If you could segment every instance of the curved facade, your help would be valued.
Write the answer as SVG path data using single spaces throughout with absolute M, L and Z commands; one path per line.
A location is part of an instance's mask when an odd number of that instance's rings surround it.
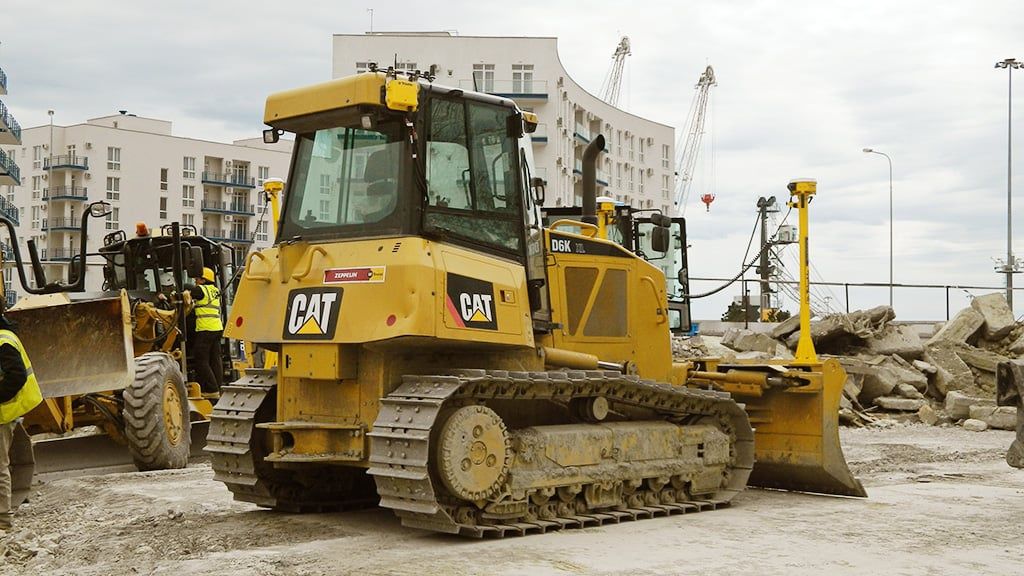
M 383 33 L 335 35 L 333 39 L 332 77 L 336 78 L 366 71 L 368 63 L 375 62 L 383 67 L 396 64 L 402 69 L 434 70 L 437 83 L 482 91 L 514 99 L 520 107 L 538 114 L 540 125 L 533 138 L 536 172 L 548 181 L 546 203 L 550 206 L 580 205 L 581 192 L 582 152 L 593 137 L 604 133 L 606 140 L 606 153 L 601 156 L 598 174 L 598 194 L 610 196 L 638 208 L 656 208 L 671 214 L 674 183 L 675 136 L 673 127 L 634 115 L 612 106 L 586 91 L 571 78 L 559 59 L 556 37 L 498 37 L 456 36 L 446 32 Z

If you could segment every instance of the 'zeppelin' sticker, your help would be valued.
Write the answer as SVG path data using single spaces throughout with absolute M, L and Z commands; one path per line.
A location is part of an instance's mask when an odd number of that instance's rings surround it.
M 369 266 L 367 267 L 337 268 L 325 269 L 323 283 L 326 284 L 361 283 L 383 283 L 385 280 L 386 266 Z

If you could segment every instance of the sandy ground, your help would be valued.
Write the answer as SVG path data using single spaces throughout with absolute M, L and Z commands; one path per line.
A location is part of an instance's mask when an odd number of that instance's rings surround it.
M 503 540 L 469 540 L 406 529 L 387 510 L 329 514 L 285 515 L 234 502 L 225 488 L 213 480 L 209 464 L 199 463 L 185 470 L 154 473 L 132 473 L 59 480 L 43 485 L 18 514 L 16 531 L 0 537 L 0 575 L 212 574 L 263 575 L 391 574 L 398 575 L 468 574 L 565 575 L 761 574 L 1016 575 L 1024 573 L 1024 471 L 1010 469 L 1001 458 L 1012 437 L 1010 432 L 970 433 L 958 428 L 899 425 L 893 427 L 842 431 L 848 460 L 869 491 L 869 499 L 847 499 L 751 489 L 735 499 L 732 507 L 717 511 Z

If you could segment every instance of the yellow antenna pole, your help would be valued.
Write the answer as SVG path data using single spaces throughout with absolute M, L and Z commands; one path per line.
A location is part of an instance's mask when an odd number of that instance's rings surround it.
M 812 197 L 816 194 L 816 179 L 794 179 L 787 185 L 791 195 L 791 199 L 787 206 L 797 208 L 799 213 L 800 278 L 800 334 L 794 363 L 801 364 L 817 364 L 818 360 L 810 332 L 810 319 L 811 315 L 809 291 L 809 253 L 808 246 L 809 232 L 808 207 Z
M 270 200 L 271 204 L 271 214 L 273 225 L 272 233 L 276 238 L 276 229 L 279 221 L 280 213 L 280 202 L 285 183 L 282 179 L 276 178 L 268 178 L 264 183 L 264 192 Z

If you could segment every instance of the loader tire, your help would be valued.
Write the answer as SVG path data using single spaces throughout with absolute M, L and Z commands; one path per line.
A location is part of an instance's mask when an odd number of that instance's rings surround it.
M 188 399 L 183 377 L 178 363 L 165 353 L 147 353 L 135 358 L 136 374 L 134 382 L 123 391 L 124 405 L 124 434 L 136 466 L 141 471 L 182 468 L 187 465 L 190 449 L 190 424 Z

